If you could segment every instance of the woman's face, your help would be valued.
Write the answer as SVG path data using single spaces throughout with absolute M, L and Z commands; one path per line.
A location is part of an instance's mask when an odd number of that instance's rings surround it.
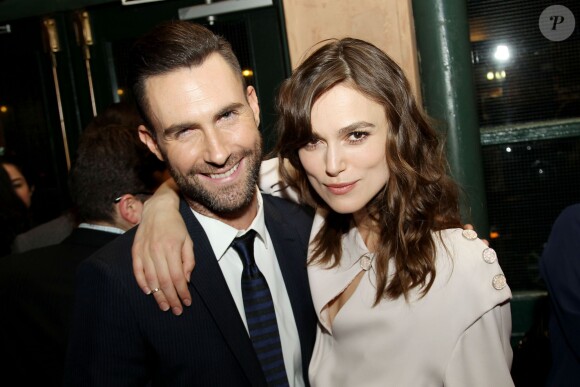
M 2 165 L 11 179 L 12 185 L 15 192 L 21 199 L 25 204 L 28 209 L 31 204 L 32 189 L 29 186 L 27 181 L 20 171 L 15 165 L 7 163 L 2 164 Z
M 389 171 L 386 159 L 386 142 L 389 125 L 386 118 L 384 107 L 345 84 L 339 84 L 321 96 L 312 107 L 311 118 L 313 137 L 312 141 L 299 150 L 299 158 L 307 174 L 310 183 L 319 195 L 334 211 L 344 214 L 351 213 L 355 215 L 365 212 L 365 207 L 371 200 L 387 183 L 389 176 Z

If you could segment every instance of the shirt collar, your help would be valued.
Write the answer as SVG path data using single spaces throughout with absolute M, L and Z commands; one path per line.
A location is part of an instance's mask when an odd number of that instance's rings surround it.
M 123 234 L 126 232 L 118 227 L 100 225 L 87 223 L 80 223 L 78 227 L 78 228 L 91 229 L 106 232 L 117 234 Z
M 255 231 L 259 239 L 263 242 L 264 246 L 268 249 L 266 234 L 266 229 L 263 206 L 263 200 L 260 191 L 256 189 L 257 193 L 258 209 L 256 216 L 250 225 L 247 230 L 239 230 L 224 223 L 220 220 L 203 215 L 192 209 L 193 214 L 200 223 L 204 230 L 208 238 L 213 251 L 218 261 L 222 258 L 235 238 L 244 234 L 251 229 Z

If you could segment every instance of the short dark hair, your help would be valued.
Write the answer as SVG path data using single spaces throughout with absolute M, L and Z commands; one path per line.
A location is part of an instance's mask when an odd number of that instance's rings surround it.
M 144 144 L 139 140 L 137 129 L 131 126 L 115 124 L 110 124 L 105 126 L 89 125 L 81 136 L 74 163 L 69 176 L 69 183 L 72 199 L 78 209 L 79 218 L 80 222 L 114 221 L 114 199 L 125 194 L 151 191 L 155 188 L 152 176 L 152 171 L 147 161 L 152 155 Z
M 155 137 L 155 131 L 152 125 L 149 113 L 149 108 L 145 93 L 145 81 L 150 77 L 167 73 L 180 68 L 186 68 L 200 66 L 212 53 L 218 53 L 231 67 L 239 76 L 242 86 L 245 86 L 245 81 L 241 73 L 241 68 L 229 42 L 201 25 L 183 21 L 167 21 L 156 26 L 149 32 L 138 39 L 131 48 L 129 62 L 128 81 L 139 110 L 149 131 Z
M 123 101 L 121 102 L 114 102 L 110 104 L 105 108 L 100 111 L 98 115 L 94 117 L 85 129 L 89 129 L 93 126 L 103 127 L 110 124 L 115 124 L 133 127 L 136 131 L 140 125 L 145 124 L 135 104 L 127 101 Z

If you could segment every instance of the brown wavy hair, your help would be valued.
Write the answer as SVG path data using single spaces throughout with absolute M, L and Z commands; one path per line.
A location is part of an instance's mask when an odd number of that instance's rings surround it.
M 422 297 L 428 292 L 435 280 L 435 231 L 461 226 L 459 211 L 459 189 L 449 175 L 442 142 L 417 105 L 405 75 L 398 65 L 383 52 L 372 44 L 358 39 L 346 38 L 327 41 L 306 59 L 281 86 L 277 102 L 279 117 L 277 128 L 279 132 L 275 151 L 280 159 L 280 172 L 285 183 L 298 189 L 304 202 L 312 206 L 325 208 L 328 212 L 325 223 L 313 241 L 313 254 L 308 264 L 320 264 L 332 267 L 337 266 L 342 253 L 341 244 L 337 243 L 353 224 L 352 214 L 337 214 L 319 197 L 309 184 L 306 173 L 299 160 L 298 151 L 312 139 L 311 112 L 314 103 L 325 93 L 338 84 L 344 84 L 362 93 L 371 100 L 383 105 L 389 126 L 386 144 L 386 160 L 391 173 L 387 185 L 366 205 L 370 216 L 378 229 L 379 245 L 375 253 L 375 263 L 377 274 L 375 305 L 383 298 L 397 299 L 402 295 L 407 299 L 410 289 L 419 288 Z M 389 273 L 389 259 L 394 261 L 394 273 Z M 285 166 L 283 159 L 288 160 L 291 167 Z

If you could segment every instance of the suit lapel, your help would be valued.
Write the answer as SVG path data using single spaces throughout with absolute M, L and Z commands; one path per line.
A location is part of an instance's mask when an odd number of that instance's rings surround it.
M 309 287 L 306 264 L 307 244 L 300 240 L 294 227 L 284 221 L 281 213 L 270 201 L 268 195 L 263 195 L 266 225 L 274 246 L 276 254 L 290 300 L 295 320 L 302 344 L 303 359 L 309 359 L 311 351 L 303 345 L 309 341 L 307 337 L 309 332 L 313 331 L 313 309 Z M 288 217 L 292 214 L 283 214 Z
M 204 302 L 218 327 L 221 331 L 226 342 L 232 352 L 237 359 L 252 385 L 257 386 L 266 385 L 262 371 L 247 332 L 218 263 L 205 232 L 191 211 L 187 203 L 182 199 L 180 205 L 180 211 L 184 219 L 189 233 L 194 243 L 194 250 L 196 265 L 191 275 L 190 287 L 194 288 Z

